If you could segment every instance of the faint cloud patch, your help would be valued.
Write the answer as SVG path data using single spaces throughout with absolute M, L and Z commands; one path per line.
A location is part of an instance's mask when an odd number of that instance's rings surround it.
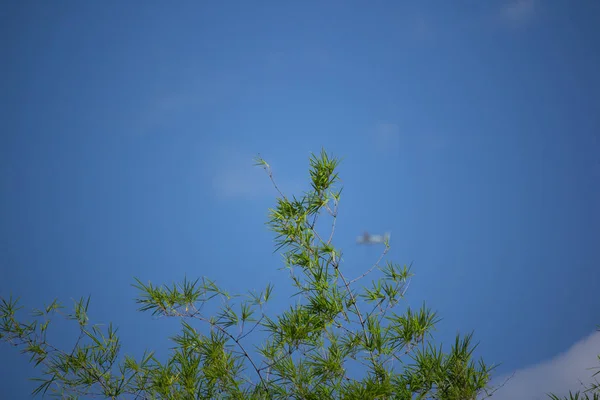
M 418 152 L 422 154 L 433 154 L 446 149 L 448 142 L 442 135 L 421 129 L 410 130 L 411 134 L 407 134 L 398 124 L 389 122 L 381 122 L 376 124 L 373 129 L 371 137 L 373 141 L 375 150 L 381 154 L 387 154 L 396 155 L 403 151 L 411 151 Z
M 255 165 L 254 159 L 258 155 L 231 145 L 221 145 L 212 152 L 213 155 L 205 167 L 206 177 L 211 184 L 212 192 L 218 199 L 252 199 L 273 198 L 278 195 L 265 169 Z M 288 176 L 280 171 L 276 163 L 273 168 L 275 182 L 285 195 L 299 193 L 301 188 L 299 181 Z
M 213 180 L 213 188 L 215 188 L 218 196 L 224 198 L 238 197 L 247 198 L 251 198 L 259 196 L 261 193 L 265 193 L 268 189 L 264 183 L 254 174 L 252 174 L 244 168 L 232 168 L 232 166 L 219 166 L 222 168 Z
M 256 198 L 268 194 L 272 195 L 268 177 L 262 169 L 253 165 L 253 159 L 254 155 L 246 151 L 242 151 L 231 146 L 222 146 L 214 152 L 209 163 L 206 168 L 212 186 L 213 192 L 218 198 Z
M 394 123 L 384 122 L 377 123 L 373 131 L 373 137 L 376 149 L 380 152 L 385 153 L 395 152 L 395 151 L 399 150 L 401 141 L 400 128 L 397 124 Z
M 527 21 L 533 17 L 535 10 L 535 0 L 513 0 L 508 4 L 504 6 L 501 10 L 501 16 L 503 19 L 512 23 L 521 23 Z
M 335 61 L 332 55 L 327 49 L 319 47 L 309 47 L 305 48 L 287 48 L 284 50 L 275 50 L 266 54 L 264 60 L 264 68 L 270 73 L 275 73 L 288 74 L 292 73 L 296 74 L 302 71 L 308 70 L 313 72 L 324 73 L 329 71 L 334 65 Z
M 133 119 L 134 132 L 141 136 L 159 130 L 179 131 L 188 127 L 190 121 L 197 121 L 199 113 L 209 113 L 233 99 L 242 85 L 239 78 L 236 74 L 224 72 L 210 76 L 186 74 L 182 72 L 182 77 L 159 90 L 156 90 L 146 98 L 140 98 L 139 110 Z M 183 127 L 182 121 L 186 121 Z
M 423 145 L 428 149 L 434 151 L 440 151 L 445 149 L 447 145 L 446 141 L 441 135 L 431 134 L 425 134 L 423 138 Z
M 420 42 L 433 40 L 434 34 L 434 28 L 433 24 L 429 20 L 422 16 L 416 16 L 411 20 L 409 24 L 410 30 L 410 34 L 412 39 Z
M 564 353 L 559 355 L 554 358 L 536 365 L 516 371 L 513 377 L 494 393 L 493 398 L 497 400 L 528 399 L 548 399 L 546 393 L 553 393 L 559 396 L 565 396 L 570 391 L 582 390 L 582 383 L 588 385 L 593 382 L 592 374 L 596 371 L 589 368 L 599 367 L 597 356 L 600 352 L 600 332 L 596 332 L 576 343 Z M 500 385 L 506 380 L 506 376 L 495 379 L 491 385 L 496 386 Z

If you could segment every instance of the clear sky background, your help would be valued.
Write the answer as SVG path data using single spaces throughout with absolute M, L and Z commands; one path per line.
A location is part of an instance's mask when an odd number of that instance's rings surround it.
M 308 156 L 322 148 L 344 158 L 340 170 L 344 188 L 335 244 L 344 251 L 344 267 L 350 276 L 362 273 L 379 256 L 379 249 L 356 246 L 353 240 L 365 230 L 392 233 L 390 260 L 415 264 L 406 304 L 417 308 L 424 300 L 443 317 L 434 336 L 437 342 L 449 343 L 457 332 L 475 331 L 479 354 L 491 363 L 500 363 L 496 377 L 518 372 L 498 394 L 497 399 L 537 399 L 547 390 L 564 391 L 587 379 L 600 345 L 595 329 L 600 322 L 600 46 L 600 1 L 491 0 L 487 1 L 322 1 L 314 2 L 4 1 L 0 7 L 0 243 L 0 295 L 20 295 L 26 308 L 40 307 L 57 297 L 69 306 L 72 298 L 91 295 L 90 321 L 118 325 L 125 352 L 136 355 L 150 347 L 166 358 L 177 323 L 136 312 L 134 277 L 157 284 L 207 276 L 234 293 L 275 283 L 277 300 L 283 305 L 293 292 L 264 222 L 277 194 L 263 171 L 251 165 L 258 152 L 273 166 L 276 180 L 288 194 L 308 189 Z M 35 369 L 13 347 L 0 343 L 0 398 L 29 399 Z M 59 322 L 52 334 L 59 343 L 70 344 L 76 326 Z

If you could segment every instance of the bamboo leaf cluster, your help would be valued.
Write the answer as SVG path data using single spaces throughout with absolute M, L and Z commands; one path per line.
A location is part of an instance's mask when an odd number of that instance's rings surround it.
M 168 359 L 162 362 L 150 351 L 137 360 L 127 355 L 119 357 L 121 346 L 115 329 L 89 325 L 88 314 L 89 298 L 75 303 L 73 314 L 64 314 L 62 305 L 55 301 L 33 315 L 34 322 L 24 323 L 17 318 L 18 300 L 2 298 L 0 339 L 20 348 L 42 372 L 36 392 L 67 398 L 85 397 L 157 399 L 474 399 L 490 394 L 489 380 L 493 367 L 473 358 L 472 334 L 458 336 L 448 352 L 433 344 L 432 331 L 440 318 L 424 304 L 419 308 L 402 307 L 402 300 L 413 276 L 412 267 L 383 260 L 391 247 L 387 241 L 379 258 L 359 277 L 350 277 L 343 264 L 343 251 L 333 243 L 342 191 L 337 171 L 340 160 L 323 151 L 309 158 L 310 190 L 298 197 L 284 195 L 276 184 L 269 164 L 258 156 L 255 164 L 265 169 L 279 195 L 273 208 L 269 210 L 267 225 L 275 234 L 275 251 L 280 251 L 294 291 L 294 302 L 278 315 L 270 315 L 266 307 L 275 289 L 269 283 L 263 291 L 231 295 L 209 278 L 158 286 L 136 279 L 134 286 L 139 294 L 136 300 L 140 311 L 181 320 L 181 332 L 171 338 L 175 346 Z M 56 314 L 76 321 L 81 335 L 70 351 L 58 349 L 47 342 L 46 333 L 52 319 Z M 258 345 L 254 335 L 263 338 Z

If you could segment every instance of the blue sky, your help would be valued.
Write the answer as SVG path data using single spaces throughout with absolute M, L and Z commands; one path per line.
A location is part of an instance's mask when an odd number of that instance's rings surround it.
M 497 377 L 520 371 L 497 398 L 532 399 L 547 390 L 565 390 L 586 379 L 600 345 L 594 326 L 600 323 L 600 266 L 600 53 L 597 48 L 599 3 L 594 1 L 501 0 L 458 2 L 212 2 L 41 2 L 4 2 L 0 7 L 2 132 L 0 136 L 0 295 L 20 295 L 26 308 L 39 307 L 57 297 L 69 305 L 70 299 L 91 295 L 91 321 L 118 325 L 126 353 L 139 354 L 147 347 L 166 355 L 178 323 L 135 312 L 133 277 L 159 284 L 207 275 L 234 293 L 275 283 L 277 300 L 284 302 L 292 292 L 279 255 L 273 253 L 273 234 L 263 225 L 276 194 L 264 172 L 251 164 L 258 152 L 273 166 L 275 179 L 288 194 L 308 189 L 308 155 L 323 148 L 343 158 L 340 172 L 344 188 L 335 243 L 342 250 L 348 275 L 359 275 L 379 256 L 378 250 L 355 246 L 354 238 L 365 230 L 393 232 L 390 260 L 412 264 L 415 275 L 407 295 L 407 304 L 417 308 L 424 300 L 441 315 L 435 341 L 449 342 L 457 332 L 475 331 L 479 354 L 491 363 L 501 363 Z M 8 345 L 0 345 L 1 398 L 26 398 L 33 385 L 26 379 L 35 373 L 25 358 Z M 53 334 L 57 341 L 69 344 L 75 327 L 59 322 Z

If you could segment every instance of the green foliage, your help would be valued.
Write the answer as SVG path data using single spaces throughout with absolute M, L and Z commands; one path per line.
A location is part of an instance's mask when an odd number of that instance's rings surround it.
M 491 368 L 482 361 L 473 361 L 472 334 L 457 338 L 447 354 L 431 343 L 431 333 L 439 317 L 424 305 L 417 310 L 407 309 L 401 314 L 398 309 L 412 276 L 410 267 L 382 261 L 391 246 L 387 242 L 378 260 L 360 276 L 351 279 L 341 265 L 342 253 L 333 241 L 342 189 L 337 187 L 339 180 L 336 171 L 340 161 L 323 152 L 310 158 L 310 190 L 298 198 L 285 196 L 275 183 L 269 164 L 259 157 L 255 163 L 264 168 L 279 194 L 275 207 L 269 210 L 268 226 L 275 234 L 276 251 L 281 250 L 298 301 L 279 315 L 267 316 L 265 306 L 272 296 L 273 286 L 268 284 L 263 292 L 231 296 L 207 277 L 170 286 L 156 286 L 136 280 L 138 310 L 181 320 L 181 333 L 171 338 L 175 346 L 168 360 L 162 364 L 150 351 L 137 360 L 127 355 L 119 360 L 120 342 L 111 325 L 105 332 L 96 325 L 89 327 L 87 314 L 89 299 L 76 302 L 73 314 L 65 315 L 56 300 L 43 310 L 34 312 L 34 322 L 27 324 L 16 319 L 17 299 L 2 300 L 0 338 L 21 348 L 43 372 L 35 393 L 48 393 L 66 398 L 93 396 L 112 398 L 177 399 L 205 398 L 250 399 L 473 399 L 488 393 Z M 52 317 L 58 313 L 78 322 L 80 335 L 71 352 L 59 349 L 46 342 L 46 333 Z M 265 337 L 259 347 L 248 345 L 249 335 L 262 333 Z M 316 223 L 330 219 L 328 235 L 321 235 Z M 207 304 L 217 305 L 218 311 L 212 315 L 205 311 Z M 363 287 L 358 284 L 369 275 L 372 281 Z

